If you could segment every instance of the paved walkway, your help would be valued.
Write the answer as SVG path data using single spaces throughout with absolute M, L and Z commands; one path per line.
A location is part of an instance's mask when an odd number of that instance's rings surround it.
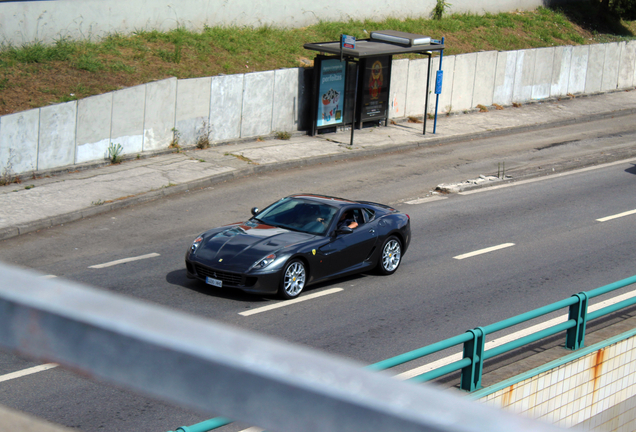
M 215 146 L 205 150 L 193 149 L 146 158 L 129 160 L 117 165 L 107 165 L 73 172 L 61 173 L 42 178 L 24 178 L 21 183 L 14 183 L 0 188 L 0 240 L 175 193 L 207 186 L 257 172 L 296 167 L 415 148 L 466 141 L 472 139 L 506 134 L 636 113 L 636 91 L 621 91 L 597 96 L 570 98 L 496 110 L 492 108 L 489 112 L 442 116 L 438 119 L 437 134 L 432 134 L 433 121 L 429 119 L 426 136 L 422 134 L 422 124 L 405 122 L 378 128 L 355 130 L 354 145 L 349 147 L 350 130 L 312 137 L 298 133 L 288 140 L 269 139 Z

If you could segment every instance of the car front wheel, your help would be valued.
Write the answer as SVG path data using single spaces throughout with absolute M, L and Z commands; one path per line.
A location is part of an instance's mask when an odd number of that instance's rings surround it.
M 393 274 L 397 269 L 401 263 L 402 251 L 402 246 L 400 241 L 396 236 L 391 236 L 386 239 L 383 245 L 380 260 L 378 264 L 378 269 L 381 274 L 388 275 Z
M 306 282 L 307 272 L 304 263 L 299 260 L 292 260 L 286 264 L 280 286 L 279 291 L 280 296 L 284 299 L 292 299 L 298 297 L 304 288 Z

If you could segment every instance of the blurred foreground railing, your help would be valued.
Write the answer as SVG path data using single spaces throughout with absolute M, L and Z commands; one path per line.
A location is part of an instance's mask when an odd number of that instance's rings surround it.
M 396 380 L 387 375 L 366 370 L 359 364 L 284 342 L 125 297 L 59 280 L 49 280 L 0 264 L 0 347 L 43 361 L 56 362 L 67 368 L 183 407 L 238 420 L 274 431 L 285 432 L 337 431 L 344 432 L 394 431 L 398 432 L 423 431 L 544 431 L 559 430 L 552 426 L 488 407 L 450 392 Z

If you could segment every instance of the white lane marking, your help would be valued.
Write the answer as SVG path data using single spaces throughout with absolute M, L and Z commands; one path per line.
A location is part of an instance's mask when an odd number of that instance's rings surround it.
M 299 298 L 291 300 L 282 301 L 271 305 L 265 306 L 247 311 L 241 312 L 238 314 L 244 316 L 248 316 L 275 309 L 287 306 L 312 299 L 331 294 L 342 291 L 344 290 L 341 288 L 334 288 L 311 294 L 305 295 Z
M 94 268 L 98 269 L 100 268 L 104 268 L 116 265 L 130 262 L 149 258 L 161 256 L 157 253 L 151 253 L 145 255 L 134 257 L 127 258 L 96 265 L 90 266 L 87 268 Z
M 40 277 L 44 279 L 50 279 L 58 277 L 55 275 L 44 275 Z
M 568 315 L 564 315 L 559 317 L 546 321 L 511 334 L 494 339 L 485 344 L 485 349 L 488 350 L 537 332 L 564 322 L 568 320 Z M 462 359 L 462 353 L 457 353 L 439 360 L 423 365 L 396 375 L 397 379 L 406 380 L 446 365 Z M 588 306 L 588 313 L 598 310 L 636 296 L 636 290 L 635 290 L 598 303 Z
M 541 177 L 519 181 L 478 189 L 457 193 L 460 195 L 467 195 L 485 192 L 493 190 L 521 185 L 531 183 L 552 179 L 594 170 L 629 163 L 635 161 L 635 159 L 628 159 L 594 166 L 552 175 L 548 175 Z
M 513 243 L 507 243 L 499 245 L 490 247 L 479 250 L 464 254 L 453 257 L 455 259 L 460 260 L 471 257 L 491 252 L 510 247 L 516 245 Z
M 624 217 L 630 215 L 636 214 L 636 210 L 630 210 L 632 211 L 627 211 L 622 213 L 610 216 L 605 217 L 603 218 L 597 219 L 597 221 L 602 222 L 608 221 L 614 219 Z
M 438 196 L 432 196 L 423 198 L 419 198 L 417 199 L 404 202 L 406 204 L 415 205 L 424 203 L 446 199 L 449 198 L 445 196 L 441 196 L 437 195 Z
M 250 428 L 240 431 L 241 432 L 260 432 L 264 431 L 264 429 L 257 427 L 250 427 Z
M 29 368 L 0 376 L 0 382 L 6 381 L 36 373 L 57 367 L 59 365 L 55 363 L 48 363 L 50 364 L 45 364 Z

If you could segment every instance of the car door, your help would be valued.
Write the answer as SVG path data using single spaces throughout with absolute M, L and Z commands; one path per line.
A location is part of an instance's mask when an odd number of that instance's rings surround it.
M 367 214 L 360 208 L 353 208 L 355 218 L 359 225 L 349 233 L 336 233 L 330 242 L 320 248 L 320 253 L 323 255 L 327 265 L 324 268 L 325 276 L 334 275 L 342 273 L 346 273 L 363 267 L 361 264 L 370 254 L 377 242 L 377 229 L 375 220 L 368 221 Z

